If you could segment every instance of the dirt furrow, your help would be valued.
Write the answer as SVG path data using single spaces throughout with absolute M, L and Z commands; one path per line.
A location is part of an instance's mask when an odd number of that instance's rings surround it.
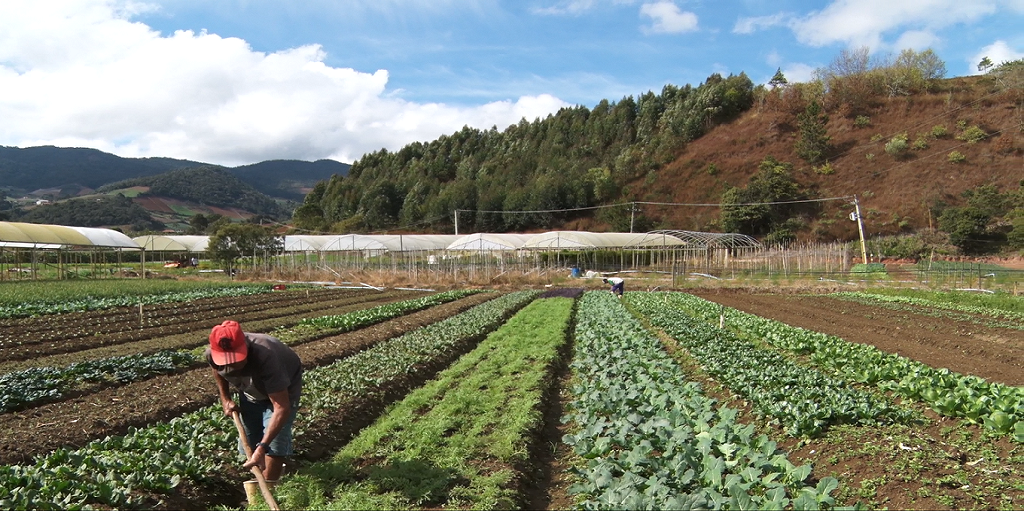
M 51 340 L 45 343 L 32 343 L 0 349 L 0 355 L 7 363 L 67 353 L 83 352 L 99 347 L 132 343 L 160 337 L 197 331 L 197 324 L 206 328 L 225 317 L 230 317 L 242 322 L 249 322 L 270 319 L 298 313 L 306 314 L 347 304 L 366 302 L 376 295 L 359 294 L 354 296 L 322 296 L 323 300 L 311 303 L 304 299 L 300 301 L 280 303 L 272 307 L 261 306 L 256 308 L 240 307 L 221 308 L 210 313 L 190 315 L 187 321 L 177 321 L 169 325 L 162 325 L 140 328 L 136 325 L 125 325 L 121 330 L 106 334 L 83 337 L 75 336 L 71 338 Z M 419 294 L 409 292 L 376 293 L 377 297 L 385 297 L 401 299 L 410 298 Z M 2 370 L 5 364 L 0 364 Z
M 63 446 L 81 446 L 93 439 L 125 433 L 129 427 L 140 427 L 199 409 L 215 402 L 216 391 L 208 369 L 200 368 L 173 375 L 167 375 L 114 388 L 108 388 L 92 394 L 15 413 L 0 415 L 0 464 L 27 463 L 35 456 Z M 494 292 L 472 296 L 352 332 L 313 341 L 294 347 L 307 369 L 326 364 L 365 349 L 379 342 L 449 317 L 497 296 Z
M 1024 385 L 1024 332 L 1008 328 L 987 327 L 972 323 L 867 305 L 823 296 L 785 295 L 781 294 L 767 295 L 726 290 L 693 292 L 698 296 L 730 307 L 795 326 L 834 335 L 850 341 L 874 346 L 886 352 L 900 355 L 937 368 L 946 368 L 959 373 L 979 376 L 987 380 L 1017 386 Z

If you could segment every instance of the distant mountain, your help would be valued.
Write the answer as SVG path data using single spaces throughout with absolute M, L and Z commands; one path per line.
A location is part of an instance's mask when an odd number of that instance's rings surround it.
M 94 149 L 45 146 L 24 148 L 0 146 L 0 186 L 9 196 L 35 195 L 53 198 L 80 195 L 113 183 L 130 179 L 155 175 L 178 169 L 204 166 L 224 168 L 243 182 L 271 197 L 300 201 L 315 184 L 334 175 L 347 175 L 350 165 L 332 160 L 320 160 L 312 162 L 295 160 L 274 160 L 232 168 L 216 166 L 194 161 L 169 158 L 124 158 Z
M 117 190 L 138 187 L 149 188 L 143 195 L 153 197 L 166 197 L 194 203 L 204 206 L 213 206 L 221 208 L 235 208 L 256 214 L 279 219 L 284 219 L 290 216 L 291 210 L 237 177 L 227 169 L 221 167 L 205 165 L 174 170 L 153 176 L 140 177 L 109 184 L 99 188 L 98 192 L 109 193 Z
M 40 189 L 61 189 L 75 185 L 94 189 L 111 182 L 137 177 L 154 175 L 178 168 L 203 165 L 199 162 L 166 158 L 124 158 L 94 149 L 82 148 L 62 148 L 46 146 L 24 148 L 0 146 L 0 186 L 11 191 L 11 195 L 28 193 Z
M 284 198 L 301 202 L 318 181 L 328 179 L 333 175 L 346 176 L 351 165 L 331 160 L 323 159 L 311 162 L 292 160 L 271 160 L 233 168 L 229 171 L 242 180 L 268 196 Z

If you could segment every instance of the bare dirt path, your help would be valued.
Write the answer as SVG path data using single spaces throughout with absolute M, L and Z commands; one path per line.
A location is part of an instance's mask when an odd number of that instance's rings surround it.
M 177 374 L 162 376 L 114 388 L 108 388 L 92 394 L 15 413 L 0 415 L 0 464 L 29 463 L 33 457 L 63 446 L 81 446 L 93 439 L 125 433 L 129 427 L 140 427 L 196 410 L 215 402 L 216 391 L 208 369 L 200 368 Z M 324 365 L 367 348 L 379 342 L 449 317 L 497 296 L 493 293 L 482 293 L 349 333 L 321 339 L 293 347 L 308 368 Z
M 979 376 L 987 380 L 1015 386 L 1024 385 L 1024 332 L 1007 328 L 987 327 L 972 323 L 923 315 L 908 311 L 897 311 L 824 296 L 809 296 L 790 294 L 754 294 L 736 290 L 710 290 L 691 293 L 726 306 L 792 325 L 837 336 L 850 341 L 874 346 L 886 352 L 900 355 L 937 368 L 947 368 L 954 372 Z

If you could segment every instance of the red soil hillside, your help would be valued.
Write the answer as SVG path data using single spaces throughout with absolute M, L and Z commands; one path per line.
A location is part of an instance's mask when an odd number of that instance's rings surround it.
M 868 236 L 914 231 L 935 224 L 929 208 L 941 202 L 952 205 L 962 204 L 961 192 L 991 182 L 1003 192 L 1016 189 L 1024 179 L 1024 128 L 1021 90 L 999 90 L 992 80 L 981 76 L 945 80 L 942 92 L 903 97 L 881 98 L 864 113 L 871 124 L 857 128 L 854 114 L 845 115 L 826 104 L 829 121 L 827 126 L 834 152 L 828 157 L 835 172 L 823 176 L 796 155 L 794 145 L 798 135 L 796 115 L 803 107 L 789 109 L 768 103 L 757 105 L 732 122 L 718 126 L 688 146 L 677 159 L 656 173 L 632 184 L 629 191 L 641 201 L 683 203 L 717 203 L 728 186 L 744 187 L 766 155 L 794 165 L 794 178 L 817 198 L 858 195 Z M 665 207 L 644 205 L 643 212 L 669 229 L 710 230 L 719 213 L 718 208 L 681 206 Z M 823 214 L 813 222 L 804 237 L 826 241 L 857 238 L 856 223 L 848 220 L 853 204 L 835 200 L 825 204 Z M 886 153 L 885 144 L 896 134 L 906 132 L 911 143 L 940 124 L 949 134 L 941 138 L 927 137 L 927 149 L 908 150 L 900 160 Z M 955 137 L 963 130 L 957 126 L 978 126 L 989 136 L 978 143 L 967 143 Z M 962 163 L 949 163 L 948 154 L 955 149 L 967 157 Z M 709 163 L 717 170 L 709 171 Z

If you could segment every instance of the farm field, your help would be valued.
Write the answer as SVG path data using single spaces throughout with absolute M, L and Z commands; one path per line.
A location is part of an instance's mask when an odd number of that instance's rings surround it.
M 926 302 L 898 303 L 875 296 L 753 294 L 740 291 L 628 292 L 622 301 L 603 291 L 444 292 L 313 289 L 167 303 L 132 307 L 0 320 L 0 481 L 0 508 L 67 508 L 88 504 L 102 508 L 205 509 L 242 506 L 241 481 L 247 478 L 236 461 L 233 426 L 220 412 L 210 371 L 196 358 L 211 325 L 230 316 L 248 330 L 270 332 L 294 347 L 308 369 L 302 409 L 296 428 L 297 455 L 280 490 L 282 507 L 453 509 L 473 508 L 588 509 L 659 508 L 811 508 L 1018 509 L 1024 506 L 1024 393 L 1021 388 L 1024 341 L 1016 304 L 959 306 Z M 90 370 L 65 388 L 2 407 L 32 377 L 55 378 Z M 775 321 L 814 331 L 808 336 Z M 143 364 L 128 370 L 126 358 Z
M 915 404 L 926 421 L 918 424 L 885 426 L 881 428 L 841 426 L 814 440 L 788 441 L 794 457 L 814 464 L 816 472 L 834 475 L 844 482 L 842 500 L 863 502 L 873 507 L 932 509 L 1016 509 L 1024 505 L 1024 439 L 992 436 L 972 423 L 936 413 L 935 407 Z M 809 330 L 828 334 L 914 360 L 932 368 L 945 368 L 955 374 L 978 376 L 988 382 L 1004 384 L 1018 396 L 1024 395 L 1024 323 L 1013 319 L 1024 303 L 1020 298 L 1010 299 L 1012 305 L 964 311 L 947 303 L 921 303 L 894 308 L 878 297 L 853 300 L 850 296 L 785 293 L 749 293 L 744 291 L 715 289 L 694 293 L 714 303 Z M 1018 421 L 1024 416 L 1019 396 L 1014 407 Z M 728 392 L 722 392 L 725 400 L 735 399 Z

